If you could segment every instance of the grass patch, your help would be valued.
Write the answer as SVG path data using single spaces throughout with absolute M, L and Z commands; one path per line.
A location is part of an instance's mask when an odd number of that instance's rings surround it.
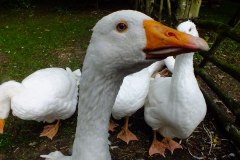
M 11 11 L 0 13 L 0 20 L 1 18 L 0 27 L 0 58 L 4 56 L 4 63 L 0 63 L 0 74 L 1 76 L 0 81 L 2 82 L 6 80 L 13 79 L 20 80 L 31 73 L 41 68 L 52 67 L 64 67 L 68 66 L 75 69 L 80 67 L 79 61 L 74 61 L 75 57 L 69 57 L 74 60 L 69 60 L 69 62 L 64 64 L 60 64 L 57 55 L 53 53 L 55 49 L 64 48 L 77 42 L 84 50 L 88 43 L 91 33 L 91 29 L 96 22 L 97 18 L 88 13 L 74 13 L 66 12 L 42 14 L 35 10 L 21 10 L 15 11 Z

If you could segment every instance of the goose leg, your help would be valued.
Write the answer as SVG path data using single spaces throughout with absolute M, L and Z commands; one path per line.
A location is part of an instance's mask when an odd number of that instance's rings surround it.
M 40 137 L 45 136 L 52 140 L 53 138 L 57 133 L 59 128 L 60 122 L 60 120 L 57 120 L 56 124 L 52 124 L 44 126 L 44 128 L 41 134 L 40 133 Z
M 119 125 L 115 123 L 114 124 L 113 120 L 110 119 L 109 124 L 108 130 L 112 132 L 114 132 L 116 127 Z
M 5 121 L 4 119 L 0 119 L 0 133 L 1 135 L 4 131 Z
M 117 138 L 121 139 L 122 140 L 128 144 L 132 139 L 132 141 L 136 140 L 137 142 L 138 138 L 128 129 L 128 125 L 129 117 L 125 117 L 125 123 L 123 127 L 122 128 L 122 129 L 117 136 Z
M 166 146 L 162 143 L 158 141 L 156 136 L 157 132 L 157 131 L 154 130 L 153 133 L 153 140 L 151 145 L 149 149 L 149 155 L 151 156 L 155 154 L 159 154 L 163 156 L 164 157 L 165 157 L 164 153 L 165 153 Z
M 178 143 L 173 140 L 169 137 L 165 137 L 162 141 L 162 144 L 163 142 L 166 146 L 166 148 L 170 150 L 173 155 L 173 151 L 178 148 L 182 149 L 182 146 Z
M 170 71 L 166 68 L 162 70 L 158 73 L 162 76 L 160 77 L 167 77 L 170 73 Z

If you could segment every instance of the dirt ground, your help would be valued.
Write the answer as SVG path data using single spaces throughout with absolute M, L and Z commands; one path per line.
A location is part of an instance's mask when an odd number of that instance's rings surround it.
M 168 150 L 164 157 L 156 155 L 150 157 L 148 154 L 148 150 L 151 144 L 152 136 L 151 128 L 144 122 L 143 115 L 143 111 L 141 108 L 130 120 L 130 130 L 137 135 L 140 141 L 133 141 L 127 144 L 119 139 L 117 139 L 117 135 L 121 128 L 123 121 L 118 121 L 119 126 L 115 132 L 111 132 L 109 139 L 111 141 L 110 150 L 113 160 L 159 160 L 163 159 L 168 160 L 186 160 L 203 159 L 216 160 L 220 159 L 227 160 L 236 160 L 240 159 L 240 151 L 236 144 L 224 135 L 221 132 L 216 125 L 215 121 L 210 112 L 208 113 L 204 120 L 189 138 L 181 141 L 183 149 L 176 149 L 172 155 Z M 5 160 L 17 160 L 22 159 L 27 160 L 32 159 L 41 160 L 40 155 L 42 154 L 46 154 L 52 151 L 59 150 L 67 155 L 71 155 L 71 149 L 74 137 L 74 129 L 76 125 L 76 119 L 77 115 L 76 115 L 62 123 L 60 130 L 57 136 L 52 140 L 43 137 L 41 138 L 38 137 L 41 131 L 43 124 L 37 124 L 37 122 L 29 122 L 19 126 L 18 128 L 12 128 L 15 132 L 15 137 L 28 138 L 30 141 L 26 143 L 22 142 L 17 138 L 15 140 L 15 145 L 8 149 L 4 154 L 0 154 L 0 159 Z M 161 135 L 157 138 L 161 140 Z M 23 126 L 29 126 L 27 128 Z M 176 139 L 177 141 L 181 140 Z
M 132 117 L 132 121 L 130 129 L 139 137 L 139 141 L 132 142 L 128 145 L 116 138 L 118 132 L 111 133 L 110 140 L 112 143 L 110 148 L 114 160 L 138 160 L 142 159 L 146 160 L 169 159 L 180 160 L 203 159 L 239 159 L 239 151 L 233 142 L 220 133 L 217 129 L 213 119 L 210 113 L 209 113 L 204 120 L 189 138 L 181 141 L 182 143 L 183 149 L 178 149 L 172 154 L 168 151 L 166 152 L 166 156 L 165 158 L 161 156 L 157 155 L 150 157 L 148 154 L 148 150 L 152 140 L 152 134 L 151 130 L 145 123 L 143 119 L 143 113 L 141 109 L 139 112 Z M 159 140 L 163 137 L 159 136 Z M 119 126 L 118 130 L 121 128 Z
M 111 132 L 109 139 L 111 141 L 110 150 L 113 160 L 159 160 L 163 159 L 168 160 L 183 160 L 206 159 L 212 160 L 216 159 L 231 160 L 239 160 L 240 149 L 218 129 L 212 116 L 209 112 L 204 120 L 189 138 L 181 141 L 183 148 L 177 150 L 172 154 L 168 151 L 165 153 L 166 157 L 155 155 L 151 157 L 148 154 L 148 150 L 151 144 L 152 136 L 151 128 L 144 122 L 143 115 L 143 111 L 141 108 L 130 120 L 130 130 L 137 135 L 140 141 L 133 141 L 128 144 L 118 139 L 117 140 L 117 135 L 123 123 L 122 120 L 117 122 L 119 125 L 115 132 Z M 57 136 L 52 140 L 45 138 L 39 138 L 38 135 L 42 128 L 43 124 L 36 124 L 36 122 L 31 122 L 25 123 L 28 128 L 23 125 L 18 128 L 13 128 L 16 132 L 16 137 L 22 136 L 31 140 L 25 144 L 17 138 L 16 139 L 15 145 L 8 149 L 7 153 L 1 155 L 3 160 L 14 160 L 25 159 L 27 160 L 32 159 L 41 160 L 40 155 L 42 154 L 46 154 L 52 151 L 59 150 L 67 155 L 71 155 L 71 149 L 74 136 L 74 128 L 76 125 L 76 119 L 77 115 L 76 115 L 62 123 L 61 128 Z M 161 135 L 157 138 L 161 140 Z M 181 140 L 175 139 L 179 142 Z

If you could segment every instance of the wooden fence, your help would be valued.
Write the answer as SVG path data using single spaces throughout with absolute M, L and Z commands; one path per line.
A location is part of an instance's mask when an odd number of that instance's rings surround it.
M 203 58 L 199 64 L 195 66 L 195 70 L 196 74 L 200 76 L 201 78 L 218 97 L 231 112 L 232 117 L 229 118 L 229 114 L 223 111 L 219 105 L 215 101 L 214 103 L 214 98 L 209 95 L 203 88 L 202 91 L 206 100 L 208 107 L 211 110 L 222 129 L 224 129 L 229 136 L 240 146 L 240 100 L 232 98 L 224 89 L 213 80 L 205 70 L 205 65 L 206 67 L 207 62 L 211 62 L 213 64 L 221 70 L 229 75 L 237 81 L 240 82 L 240 64 L 231 65 L 223 61 L 218 59 L 215 54 L 221 44 L 226 38 L 230 38 L 238 43 L 240 42 L 240 30 L 239 32 L 240 24 L 240 11 L 237 12 L 228 23 L 227 25 L 216 21 L 210 21 L 196 20 L 194 21 L 198 27 L 213 31 L 218 34 L 215 41 L 212 46 L 209 52 L 205 53 L 201 52 L 200 54 Z

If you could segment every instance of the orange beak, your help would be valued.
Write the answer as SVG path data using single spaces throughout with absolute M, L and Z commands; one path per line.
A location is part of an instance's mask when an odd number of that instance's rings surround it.
M 4 130 L 5 120 L 4 119 L 0 119 L 0 134 L 2 134 Z
M 146 54 L 146 59 L 163 59 L 169 56 L 174 56 L 180 54 L 198 51 L 208 51 L 209 47 L 205 40 L 201 38 L 192 36 L 192 35 L 187 34 L 168 27 L 156 21 L 152 20 L 144 20 L 144 27 L 146 35 L 147 41 L 144 51 Z

